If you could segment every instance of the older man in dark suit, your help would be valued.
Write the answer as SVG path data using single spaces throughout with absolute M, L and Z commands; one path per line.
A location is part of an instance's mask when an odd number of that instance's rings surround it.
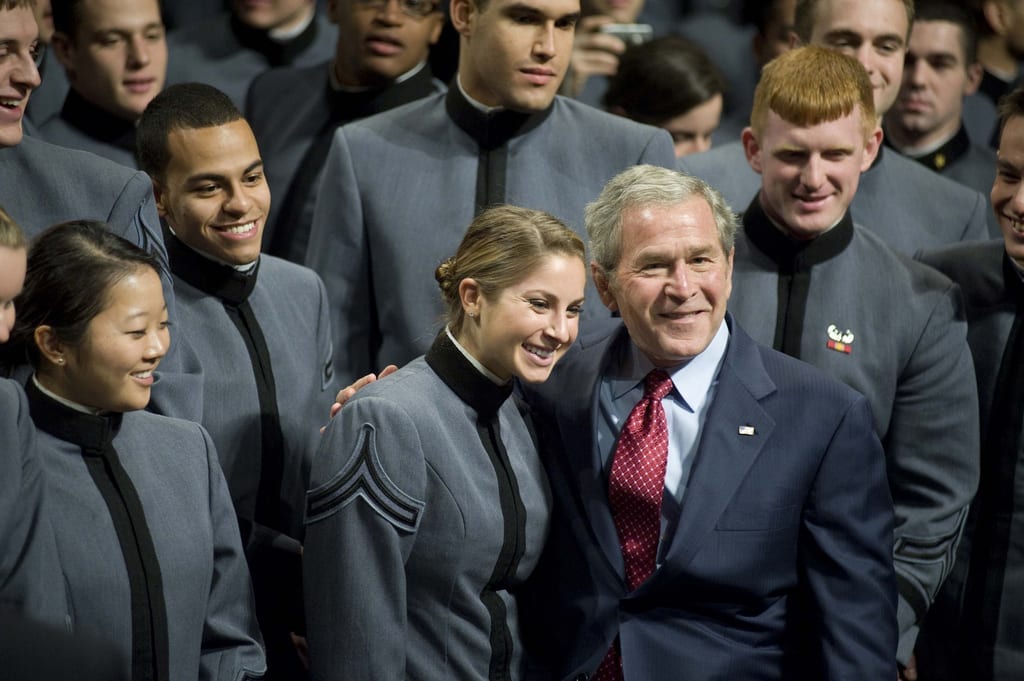
M 616 176 L 586 213 L 593 254 L 592 273 L 603 303 L 623 320 L 572 348 L 539 393 L 530 396 L 554 448 L 546 461 L 557 511 L 543 564 L 537 576 L 539 657 L 561 679 L 660 681 L 724 679 L 895 679 L 896 590 L 891 553 L 893 517 L 882 452 L 865 398 L 815 369 L 753 342 L 725 311 L 732 285 L 735 218 L 718 193 L 697 179 L 642 165 Z

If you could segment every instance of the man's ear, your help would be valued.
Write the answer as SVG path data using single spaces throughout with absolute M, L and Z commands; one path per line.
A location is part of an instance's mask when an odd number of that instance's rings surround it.
M 984 72 L 983 66 L 978 61 L 967 66 L 966 70 L 967 74 L 967 82 L 965 86 L 963 94 L 966 96 L 975 94 L 978 90 L 982 81 Z
M 167 216 L 166 203 L 166 193 L 161 183 L 155 179 L 152 179 L 153 195 L 154 193 L 155 204 L 159 217 L 164 218 Z
M 460 35 L 465 38 L 470 38 L 473 30 L 473 21 L 476 15 L 479 11 L 475 0 L 450 0 L 450 15 L 453 26 Z
M 867 139 L 865 145 L 865 152 L 861 167 L 861 172 L 864 172 L 870 168 L 877 156 L 883 140 L 883 132 L 881 127 L 877 126 Z
M 741 133 L 741 140 L 748 163 L 753 170 L 759 174 L 762 174 L 761 151 L 759 143 L 751 127 L 747 126 Z
M 600 265 L 595 260 L 590 263 L 592 277 L 602 302 L 610 311 L 614 312 L 618 311 L 618 306 L 614 295 L 611 290 L 611 284 L 608 276 Z
M 1009 23 L 1006 14 L 1012 10 L 1005 1 L 995 0 L 984 0 L 981 4 L 981 12 L 984 18 L 989 27 L 996 35 L 1005 36 L 1009 29 Z

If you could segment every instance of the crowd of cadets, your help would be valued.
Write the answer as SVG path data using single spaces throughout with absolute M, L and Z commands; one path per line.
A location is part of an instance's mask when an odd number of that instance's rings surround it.
M 1020 451 L 1021 409 L 999 410 L 1023 402 L 1014 372 L 1024 206 L 1016 193 L 1024 165 L 1021 94 L 1004 109 L 1011 122 L 1001 130 L 997 106 L 1017 82 L 1024 53 L 1024 1 L 978 0 L 968 3 L 902 0 L 780 0 L 760 2 L 517 0 L 288 0 L 225 3 L 129 0 L 0 0 L 0 204 L 31 238 L 59 221 L 95 220 L 154 255 L 175 341 L 162 361 L 148 410 L 202 423 L 215 445 L 241 531 L 270 669 L 268 678 L 303 678 L 303 662 L 291 634 L 303 631 L 301 564 L 305 494 L 320 427 L 339 388 L 389 363 L 404 364 L 429 348 L 442 310 L 430 274 L 455 249 L 467 224 L 486 206 L 508 203 L 549 211 L 582 235 L 584 208 L 616 173 L 639 163 L 676 168 L 709 181 L 742 216 L 731 310 L 755 340 L 819 366 L 867 396 L 886 455 L 897 520 L 894 554 L 900 586 L 898 663 L 905 678 L 1019 679 L 1024 670 L 1021 582 L 1014 562 L 1024 540 L 1015 524 L 1024 499 L 1012 489 Z M 855 57 L 867 71 L 874 97 L 866 142 L 829 137 L 836 122 L 751 115 L 760 68 L 800 43 L 831 47 Z M 806 226 L 793 200 L 829 201 L 825 187 L 839 198 L 830 224 Z M 650 24 L 652 46 L 632 47 L 617 25 Z M 606 315 L 590 282 L 582 325 Z M 0 562 L 0 589 L 21 589 L 16 565 Z M 19 398 L 4 394 L 4 428 Z M 4 460 L 17 457 L 5 429 Z

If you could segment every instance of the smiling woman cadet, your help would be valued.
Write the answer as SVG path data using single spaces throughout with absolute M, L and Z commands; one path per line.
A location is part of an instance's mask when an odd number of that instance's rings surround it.
M 149 401 L 155 370 L 169 345 L 166 308 L 154 257 L 113 234 L 102 223 L 74 222 L 55 226 L 38 236 L 30 249 L 24 289 L 17 299 L 19 315 L 7 348 L 23 359 L 26 353 L 36 372 L 25 389 L 37 431 L 37 448 L 46 475 L 48 514 L 55 537 L 64 582 L 49 587 L 67 592 L 69 621 L 74 630 L 108 638 L 120 648 L 132 679 L 221 679 L 234 681 L 262 676 L 265 666 L 252 607 L 251 591 L 234 513 L 212 442 L 199 425 L 142 411 Z
M 585 281 L 582 240 L 550 214 L 503 206 L 484 211 L 471 224 L 455 256 L 438 266 L 436 274 L 447 309 L 448 324 L 427 352 L 391 376 L 359 390 L 328 427 L 312 468 L 312 490 L 307 494 L 306 606 L 312 678 L 321 679 L 520 679 L 522 661 L 515 589 L 533 570 L 547 534 L 550 493 L 526 415 L 513 393 L 513 380 L 542 382 L 576 337 Z

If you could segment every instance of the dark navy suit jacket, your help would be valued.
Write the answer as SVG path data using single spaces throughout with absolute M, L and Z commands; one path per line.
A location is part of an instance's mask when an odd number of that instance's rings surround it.
M 537 620 L 528 627 L 548 678 L 584 679 L 594 672 L 615 638 L 620 640 L 626 681 L 710 681 L 714 679 L 891 679 L 896 677 L 896 586 L 892 557 L 893 514 L 882 449 L 874 431 L 870 409 L 862 396 L 808 365 L 756 344 L 727 316 L 731 336 L 701 437 L 677 527 L 664 534 L 663 560 L 651 577 L 631 593 L 625 587 L 621 551 L 606 497 L 608 464 L 595 445 L 599 377 L 630 339 L 621 325 L 573 347 L 550 380 L 529 398 L 544 425 L 546 462 L 556 505 L 545 559 L 537 572 L 532 610 Z

